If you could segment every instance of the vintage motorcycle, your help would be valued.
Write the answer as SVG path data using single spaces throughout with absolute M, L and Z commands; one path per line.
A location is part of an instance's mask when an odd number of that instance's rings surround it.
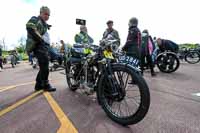
M 13 69 L 18 63 L 19 65 L 18 59 L 18 55 L 16 51 L 14 50 L 12 51 L 11 52 L 7 58 L 8 58 L 9 61 L 10 59 L 10 63 L 12 66 Z
M 180 62 L 176 54 L 176 53 L 168 51 L 164 51 L 166 52 L 160 52 L 156 57 L 156 58 L 155 62 L 160 71 L 166 73 L 170 73 L 174 72 L 179 68 L 180 64 Z
M 154 50 L 152 56 L 152 60 L 154 64 L 154 68 L 156 65 L 160 71 L 166 73 L 170 73 L 174 72 L 179 68 L 180 64 L 180 62 L 177 55 L 176 54 L 176 53 L 169 51 L 167 51 L 161 52 L 158 48 Z M 148 65 L 147 66 L 146 64 L 145 69 L 148 69 Z
M 200 48 L 194 49 L 189 49 L 185 48 L 185 49 L 180 50 L 178 54 L 179 59 L 184 60 L 190 64 L 195 64 L 199 62 L 200 62 Z
M 100 40 L 100 46 L 88 44 L 77 44 L 72 47 L 70 54 L 66 54 L 66 78 L 68 86 L 71 91 L 76 91 L 78 88 L 87 94 L 92 94 L 96 91 L 97 100 L 99 104 L 105 112 L 109 118 L 118 123 L 125 126 L 125 125 L 136 124 L 144 118 L 148 111 L 150 104 L 150 94 L 149 89 L 144 79 L 138 72 L 135 68 L 127 63 L 122 63 L 117 61 L 113 55 L 112 45 L 115 41 Z
M 166 73 L 170 73 L 174 72 L 179 68 L 180 64 L 180 62 L 176 54 L 172 52 L 168 51 L 163 52 L 159 52 L 159 51 L 160 50 L 156 49 L 153 54 L 152 56 L 152 60 L 154 64 L 154 68 L 156 65 L 160 71 Z M 118 55 L 118 61 L 121 62 L 130 64 L 135 70 L 136 68 L 139 74 L 141 72 L 140 65 L 140 61 L 137 59 L 133 57 L 129 56 L 127 56 L 125 52 L 121 51 L 116 52 L 116 55 Z M 144 67 L 145 69 L 149 69 L 147 63 L 147 61 Z

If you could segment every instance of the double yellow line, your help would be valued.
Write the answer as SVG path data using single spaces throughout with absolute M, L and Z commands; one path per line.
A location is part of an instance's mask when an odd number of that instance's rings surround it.
M 74 126 L 71 122 L 67 117 L 55 100 L 53 98 L 49 92 L 45 92 L 42 90 L 40 91 L 34 92 L 34 93 L 27 97 L 6 108 L 1 111 L 0 112 L 0 117 L 9 112 L 13 110 L 23 104 L 29 101 L 39 95 L 42 94 L 44 95 L 58 119 L 61 124 L 60 128 L 58 129 L 57 133 L 78 133 L 77 129 Z M 32 84 L 36 82 L 28 82 L 26 83 L 20 84 L 6 87 L 0 88 L 0 92 L 1 92 L 13 89 L 19 86 L 22 86 Z

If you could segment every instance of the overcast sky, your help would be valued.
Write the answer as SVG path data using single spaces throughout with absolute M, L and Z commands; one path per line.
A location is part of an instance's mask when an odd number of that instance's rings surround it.
M 178 43 L 185 43 L 189 42 L 194 43 L 200 43 L 200 32 L 199 27 L 200 23 L 199 10 L 199 4 L 198 0 L 0 0 L 0 14 L 1 18 L 0 23 L 0 40 L 5 37 L 5 41 L 9 48 L 13 47 L 13 43 L 15 45 L 21 36 L 26 36 L 25 24 L 29 20 L 31 16 L 38 16 L 40 7 L 44 5 L 49 7 L 51 10 L 51 15 L 48 23 L 53 26 L 49 32 L 51 37 L 51 42 L 56 42 L 62 39 L 67 42 L 74 44 L 74 35 L 79 32 L 79 26 L 75 24 L 75 19 L 78 18 L 86 19 L 89 34 L 93 37 L 97 44 L 101 38 L 103 33 L 106 28 L 106 21 L 110 19 L 114 21 L 114 28 L 118 30 L 120 37 L 122 41 L 122 45 L 124 44 L 128 33 L 128 22 L 131 17 L 137 17 L 139 21 L 139 26 L 138 26 L 140 30 L 148 29 L 150 34 L 154 36 L 172 40 Z

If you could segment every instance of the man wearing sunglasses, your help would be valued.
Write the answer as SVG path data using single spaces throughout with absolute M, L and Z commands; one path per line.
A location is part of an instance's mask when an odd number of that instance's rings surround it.
M 54 88 L 50 85 L 48 80 L 49 72 L 49 46 L 49 42 L 47 42 L 45 38 L 48 37 L 45 35 L 48 35 L 47 30 L 51 27 L 45 22 L 48 21 L 50 14 L 50 10 L 48 7 L 44 6 L 40 8 L 40 14 L 38 17 L 34 16 L 27 22 L 26 26 L 27 32 L 27 36 L 26 49 L 28 53 L 33 52 L 36 57 L 38 60 L 39 65 L 40 69 L 37 75 L 36 80 L 35 89 L 36 91 L 40 90 L 51 91 L 56 91 L 56 88 Z

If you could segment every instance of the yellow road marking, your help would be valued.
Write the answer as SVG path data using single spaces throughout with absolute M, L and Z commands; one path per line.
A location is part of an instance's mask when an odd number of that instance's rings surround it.
M 16 86 L 7 86 L 9 87 L 0 88 L 0 92 L 1 92 L 12 89 L 16 88 Z
M 36 82 L 34 81 L 30 82 L 28 82 L 14 85 L 3 87 L 0 88 L 0 92 L 6 91 L 12 89 L 16 88 L 16 87 L 28 85 L 33 84 Z M 49 79 L 50 82 L 52 79 Z
M 38 91 L 23 99 L 10 106 L 5 109 L 4 108 L 1 112 L 0 110 L 0 117 L 9 112 L 13 110 L 19 106 L 23 104 L 37 96 L 43 92 L 43 90 L 39 91 Z
M 13 85 L 5 87 L 0 88 L 0 92 L 6 91 L 12 89 L 17 88 L 15 87 L 22 86 L 32 84 L 36 83 L 34 82 L 26 82 L 28 83 L 23 83 L 15 85 Z
M 28 82 L 14 85 L 2 87 L 0 88 L 0 92 L 1 92 L 12 89 L 17 87 L 22 86 L 33 84 L 36 82 L 34 81 L 30 82 Z M 52 79 L 49 79 L 49 81 L 52 81 Z
M 61 126 L 57 132 L 58 133 L 78 133 L 77 129 L 76 129 L 70 121 L 62 110 L 50 94 L 49 92 L 45 92 L 43 93 L 49 103 L 51 107 L 55 113 L 61 124 Z
M 40 94 L 44 92 L 44 96 L 45 96 L 48 102 L 55 113 L 61 124 L 60 128 L 58 129 L 57 133 L 78 133 L 77 129 L 75 128 L 71 122 L 67 117 L 59 106 L 50 94 L 49 92 L 45 92 L 42 90 L 40 91 L 38 91 L 23 99 L 8 107 L 7 108 L 0 111 L 0 117 L 9 112 L 13 110 L 19 106 L 29 101 Z M 36 83 L 34 82 L 28 82 L 26 83 L 25 83 L 14 85 L 9 86 L 0 88 L 0 92 L 1 92 L 16 88 L 16 87 L 21 86 L 32 84 Z

